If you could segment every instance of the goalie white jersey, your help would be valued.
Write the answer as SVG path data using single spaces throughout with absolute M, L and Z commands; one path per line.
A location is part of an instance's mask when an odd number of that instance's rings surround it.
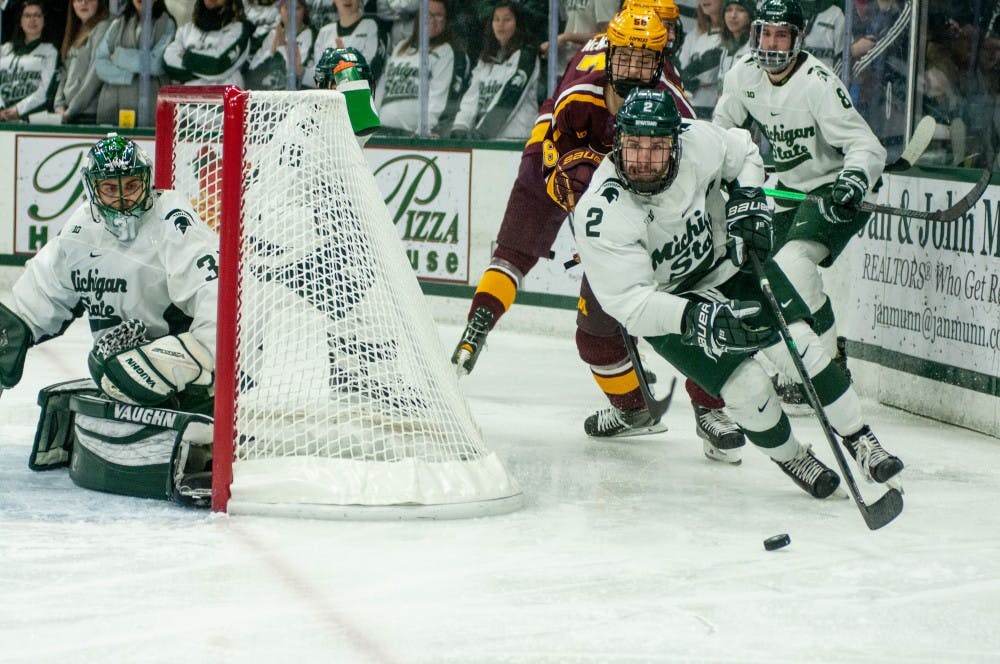
M 674 295 L 714 287 L 730 279 L 737 271 L 725 253 L 727 238 L 723 184 L 737 181 L 740 186 L 761 186 L 764 178 L 763 162 L 748 132 L 741 129 L 724 130 L 706 121 L 693 120 L 682 125 L 687 128 L 680 134 L 681 158 L 676 178 L 666 190 L 651 196 L 636 195 L 625 189 L 611 158 L 606 158 L 594 173 L 590 186 L 576 206 L 573 222 L 577 247 L 594 293 L 604 309 L 633 333 L 644 336 L 679 334 L 687 300 Z
M 772 84 L 763 70 L 748 56 L 735 63 L 724 79 L 723 90 L 712 120 L 723 128 L 747 126 L 750 118 L 760 125 L 772 146 L 775 169 L 782 186 L 806 192 L 833 181 L 842 169 L 858 169 L 866 174 L 870 185 L 874 185 L 884 169 L 886 151 L 852 103 L 848 93 L 839 80 L 822 62 L 804 51 L 796 70 L 780 85 Z
M 214 355 L 216 344 L 216 326 L 218 290 L 218 237 L 198 216 L 184 197 L 173 191 L 154 192 L 154 204 L 142 217 L 135 240 L 121 242 L 92 216 L 89 203 L 82 204 L 67 222 L 59 234 L 26 263 L 25 272 L 13 286 L 13 309 L 29 326 L 36 342 L 61 334 L 74 318 L 87 314 L 95 341 L 109 329 L 126 320 L 137 318 L 146 324 L 150 338 L 189 331 Z

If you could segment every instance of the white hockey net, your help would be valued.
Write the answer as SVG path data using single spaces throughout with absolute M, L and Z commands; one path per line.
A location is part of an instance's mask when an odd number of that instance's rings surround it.
M 495 453 L 487 449 L 473 420 L 388 211 L 351 129 L 343 97 L 334 91 L 309 92 L 251 92 L 243 95 L 241 160 L 231 159 L 230 146 L 225 153 L 226 188 L 235 172 L 242 181 L 240 209 L 225 209 L 221 271 L 235 277 L 235 290 L 219 294 L 231 306 L 235 329 L 234 395 L 224 396 L 223 354 L 220 348 L 220 398 L 234 405 L 232 438 L 219 440 L 221 412 L 217 407 L 217 457 L 220 445 L 235 444 L 229 511 L 313 516 L 375 518 L 474 516 L 508 511 L 520 506 L 521 494 Z M 226 251 L 234 227 L 240 227 L 236 253 Z M 225 141 L 237 134 L 226 124 Z M 220 345 L 226 318 L 220 313 Z

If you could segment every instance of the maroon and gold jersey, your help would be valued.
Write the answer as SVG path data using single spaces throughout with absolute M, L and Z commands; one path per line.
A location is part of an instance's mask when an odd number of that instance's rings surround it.
M 551 167 L 560 156 L 570 150 L 582 147 L 588 147 L 600 153 L 607 153 L 611 150 L 614 134 L 614 117 L 608 112 L 605 101 L 605 91 L 607 83 L 606 63 L 607 41 L 605 35 L 598 35 L 589 41 L 571 60 L 555 92 L 551 123 L 546 137 L 545 158 L 546 167 Z M 680 78 L 670 61 L 664 61 L 662 75 L 655 89 L 665 89 L 670 92 L 682 117 L 694 119 L 695 113 L 684 93 Z

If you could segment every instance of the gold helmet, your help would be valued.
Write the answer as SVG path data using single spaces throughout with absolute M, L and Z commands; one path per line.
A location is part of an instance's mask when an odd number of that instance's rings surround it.
M 625 47 L 645 49 L 658 52 L 662 52 L 666 45 L 667 37 L 667 31 L 659 17 L 651 9 L 626 7 L 618 12 L 609 23 L 606 31 L 609 47 Z
M 607 76 L 616 93 L 623 98 L 634 88 L 652 88 L 657 84 L 662 72 L 664 54 L 668 36 L 666 28 L 652 10 L 626 7 L 618 12 L 609 23 L 606 32 L 608 47 L 606 59 Z
M 679 10 L 674 0 L 625 0 L 622 8 L 641 9 L 650 10 L 657 15 L 662 22 L 679 20 Z

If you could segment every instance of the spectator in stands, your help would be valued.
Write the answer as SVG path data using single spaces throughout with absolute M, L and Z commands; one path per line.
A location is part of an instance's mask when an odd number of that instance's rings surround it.
M 907 80 L 908 74 L 909 30 L 912 13 L 912 3 L 898 0 L 870 0 L 865 6 L 863 16 L 856 7 L 853 22 L 853 40 L 850 50 L 852 64 L 851 79 L 851 91 L 859 111 L 887 150 L 889 164 L 900 156 L 905 141 Z
M 923 95 L 922 113 L 934 118 L 938 125 L 933 139 L 922 158 L 923 163 L 959 166 L 967 154 L 967 128 L 965 123 L 963 89 L 970 62 L 974 30 L 970 17 L 956 18 L 948 11 L 935 11 L 932 5 L 928 18 L 927 39 L 923 77 Z
M 481 139 L 526 139 L 530 134 L 538 111 L 537 90 L 540 69 L 537 48 L 531 43 L 528 27 L 534 17 L 519 0 L 498 0 L 484 30 L 484 47 L 472 75 L 471 82 L 462 99 L 451 133 L 452 137 L 469 137 Z
M 118 125 L 119 121 L 119 111 L 125 109 L 138 110 L 143 57 L 140 48 L 140 29 L 142 22 L 143 0 L 133 0 L 125 6 L 123 13 L 112 21 L 96 50 L 94 57 L 95 69 L 103 84 L 98 98 L 97 117 L 98 124 Z M 150 38 L 151 48 L 149 68 L 150 82 L 147 100 L 150 109 L 155 108 L 155 100 L 160 86 L 168 83 L 163 64 L 163 54 L 175 33 L 175 23 L 167 11 L 163 0 L 154 0 L 152 5 L 153 33 Z
M 53 44 L 42 41 L 42 35 L 45 25 L 45 10 L 42 0 L 25 0 L 20 9 L 18 25 L 11 41 L 0 46 L 0 118 L 0 122 L 26 121 L 30 114 L 51 108 L 57 84 L 56 73 L 58 62 L 58 52 Z
M 966 84 L 965 97 L 965 121 L 967 128 L 967 149 L 971 154 L 966 155 L 959 165 L 973 167 L 996 169 L 1000 168 L 1000 20 L 986 15 L 980 19 L 978 28 L 975 33 L 977 38 L 974 63 Z
M 70 0 L 65 32 L 60 53 L 64 69 L 55 97 L 54 110 L 61 116 L 63 124 L 95 124 L 97 115 L 97 104 L 101 83 L 93 66 L 94 54 L 109 25 L 107 0 Z
M 714 107 L 719 95 L 718 83 L 718 70 L 722 54 L 721 35 L 723 24 L 723 0 L 699 0 L 696 10 L 697 23 L 696 28 L 692 33 L 686 35 L 678 57 L 680 72 L 685 90 L 699 118 L 711 118 Z
M 843 0 L 800 0 L 806 20 L 805 33 L 802 49 L 817 57 L 833 71 L 839 74 L 842 67 L 845 27 L 845 16 L 843 10 Z
M 313 61 L 308 62 L 304 82 L 311 87 L 315 87 L 314 75 L 315 61 L 327 48 L 354 47 L 362 54 L 370 65 L 374 82 L 378 83 L 386 64 L 386 58 L 389 48 L 389 26 L 375 16 L 363 13 L 361 0 L 333 0 L 337 10 L 337 20 L 322 26 L 317 35 L 313 53 Z
M 251 26 L 251 32 L 249 58 L 253 59 L 271 34 L 273 29 L 281 22 L 277 0 L 245 0 L 244 11 L 247 20 Z M 304 0 L 300 0 L 296 5 L 301 4 L 308 8 L 308 4 Z
M 560 18 L 565 20 L 565 28 L 557 35 L 558 59 L 558 72 L 564 71 L 572 56 L 588 41 L 597 34 L 605 32 L 609 22 L 620 8 L 621 0 L 561 0 L 560 5 Z M 550 48 L 549 41 L 543 41 L 540 46 L 540 51 L 544 57 L 548 56 Z M 534 29 L 534 26 L 524 26 L 524 30 Z M 543 27 L 545 22 L 539 22 Z
M 241 0 L 197 0 L 192 17 L 192 22 L 180 28 L 163 55 L 166 71 L 174 80 L 184 84 L 245 86 L 241 68 L 248 59 L 250 39 L 252 28 L 246 17 Z
M 721 94 L 724 77 L 736 60 L 749 54 L 750 48 L 749 40 L 751 24 L 755 17 L 756 9 L 755 0 L 728 0 L 724 7 L 724 21 L 721 30 L 721 44 L 722 48 L 718 73 L 718 89 Z
M 274 27 L 258 51 L 252 57 L 246 77 L 248 88 L 255 89 L 282 90 L 286 88 L 287 78 L 287 54 L 286 31 L 289 15 L 288 0 L 277 0 L 281 19 Z M 307 4 L 301 0 L 296 3 L 296 28 L 295 67 L 297 84 L 301 84 L 304 73 L 304 63 L 313 59 L 312 52 L 316 34 L 311 24 Z
M 453 37 L 450 27 L 449 5 L 442 0 L 429 0 L 429 68 L 428 125 L 433 135 L 442 135 L 450 126 L 467 85 L 470 67 L 468 58 L 461 43 Z M 389 57 L 385 72 L 376 89 L 376 103 L 380 113 L 383 133 L 412 133 L 417 130 L 420 110 L 419 95 L 419 21 L 415 21 L 411 36 L 397 47 Z

